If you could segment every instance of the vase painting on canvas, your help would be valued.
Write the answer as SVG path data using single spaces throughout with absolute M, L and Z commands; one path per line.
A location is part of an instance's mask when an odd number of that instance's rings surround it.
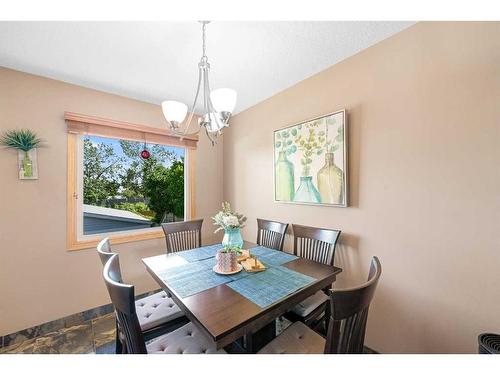
M 347 135 L 346 112 L 343 110 L 274 131 L 274 187 L 275 201 L 280 202 L 327 205 L 347 207 Z

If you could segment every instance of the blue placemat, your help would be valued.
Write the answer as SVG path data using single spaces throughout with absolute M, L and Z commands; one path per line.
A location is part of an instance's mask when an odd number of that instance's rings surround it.
M 206 246 L 194 249 L 192 249 L 175 253 L 177 255 L 183 257 L 186 261 L 191 262 L 195 262 L 201 260 L 210 258 L 215 257 L 218 250 L 223 248 L 221 244 L 216 244 L 214 245 Z
M 297 256 L 281 251 L 275 250 L 261 246 L 258 247 L 250 248 L 250 253 L 257 256 L 262 262 L 268 264 L 268 265 L 279 266 L 286 263 L 299 258 Z
M 262 308 L 264 308 L 315 281 L 315 279 L 311 277 L 280 266 L 269 268 L 262 272 L 228 283 L 227 285 L 240 294 Z
M 241 279 L 250 275 L 250 274 L 243 270 L 237 274 L 231 275 L 220 275 L 211 270 L 215 264 L 215 258 L 206 259 L 171 268 L 159 273 L 159 277 L 163 280 L 182 298 L 192 295 L 222 284 Z

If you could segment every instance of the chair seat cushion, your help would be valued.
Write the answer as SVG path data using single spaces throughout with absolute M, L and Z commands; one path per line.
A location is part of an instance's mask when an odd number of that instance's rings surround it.
M 320 291 L 307 298 L 295 306 L 291 311 L 301 317 L 306 317 L 312 312 L 319 306 L 329 300 L 329 297 L 322 291 Z
M 260 350 L 257 354 L 323 354 L 325 347 L 325 339 L 301 322 L 298 321 L 294 323 L 285 330 L 278 336 Z
M 217 350 L 215 344 L 207 338 L 190 322 L 174 331 L 159 337 L 151 343 L 147 345 L 147 351 L 151 354 L 213 354 L 217 353 L 221 354 L 226 353 L 223 349 Z
M 138 318 L 142 331 L 145 331 L 180 317 L 184 315 L 177 305 L 174 302 L 171 298 L 169 298 L 165 292 L 159 292 L 141 299 L 136 300 L 135 304 Z

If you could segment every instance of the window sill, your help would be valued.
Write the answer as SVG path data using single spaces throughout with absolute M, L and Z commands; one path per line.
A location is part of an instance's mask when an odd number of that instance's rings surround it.
M 163 231 L 160 226 L 159 228 L 144 230 L 144 231 L 125 234 L 108 234 L 104 233 L 101 235 L 101 239 L 94 239 L 75 241 L 68 241 L 67 246 L 67 251 L 73 251 L 87 249 L 96 247 L 102 238 L 107 237 L 109 238 L 112 244 L 117 244 L 140 241 L 161 238 L 165 237 Z

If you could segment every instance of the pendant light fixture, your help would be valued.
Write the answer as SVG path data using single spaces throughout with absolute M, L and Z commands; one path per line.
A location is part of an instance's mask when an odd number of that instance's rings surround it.
M 194 100 L 186 123 L 184 124 L 188 110 L 187 105 L 178 101 L 168 100 L 162 102 L 162 111 L 171 131 L 180 136 L 193 135 L 197 134 L 203 129 L 213 145 L 216 143 L 217 138 L 222 132 L 223 128 L 229 126 L 229 120 L 235 107 L 237 96 L 236 91 L 228 88 L 222 88 L 211 91 L 209 81 L 209 76 L 210 66 L 206 52 L 206 27 L 209 21 L 200 21 L 202 28 L 202 56 L 198 65 L 199 69 L 198 82 Z M 198 121 L 199 128 L 191 134 L 189 132 L 195 109 L 200 95 L 203 101 L 203 114 Z

